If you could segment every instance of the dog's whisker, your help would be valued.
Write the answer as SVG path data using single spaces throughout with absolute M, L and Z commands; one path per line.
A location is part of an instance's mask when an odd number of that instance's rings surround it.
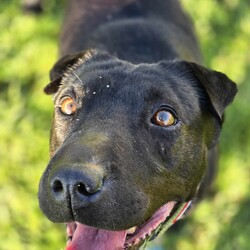
M 79 81 L 83 86 L 83 83 L 79 76 L 78 76 L 74 70 L 72 70 L 72 73 Z

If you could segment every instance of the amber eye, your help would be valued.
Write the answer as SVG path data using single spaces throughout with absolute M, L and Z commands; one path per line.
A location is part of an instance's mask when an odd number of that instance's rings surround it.
M 76 111 L 76 105 L 75 101 L 70 97 L 69 96 L 62 98 L 62 100 L 60 102 L 59 109 L 60 107 L 61 112 L 66 115 L 71 115 L 75 113 Z
M 171 111 L 162 109 L 160 110 L 158 110 L 154 115 L 152 119 L 152 122 L 156 125 L 163 127 L 167 127 L 175 125 L 177 121 L 176 117 L 175 117 Z

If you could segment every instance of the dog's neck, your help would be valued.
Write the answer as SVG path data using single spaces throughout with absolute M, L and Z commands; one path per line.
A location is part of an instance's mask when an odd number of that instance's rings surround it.
M 87 36 L 101 24 L 99 23 L 106 22 L 112 15 L 112 14 L 117 12 L 125 6 L 137 1 L 138 0 L 90 0 L 81 0 L 83 1 L 75 0 L 71 0 L 65 14 L 65 18 L 64 27 L 61 38 L 62 41 L 60 50 L 60 54 L 63 55 L 75 52 L 80 50 L 85 49 L 86 45 L 85 43 L 87 39 L 81 39 L 81 44 L 77 42 L 80 40 L 76 39 L 79 33 Z
M 199 62 L 201 62 L 200 52 L 196 40 L 191 23 L 188 17 L 182 10 L 178 0 L 169 0 L 165 1 L 159 0 L 151 1 L 153 0 L 93 0 L 71 0 L 69 3 L 65 17 L 64 27 L 62 32 L 60 50 L 61 56 L 85 50 L 96 49 L 107 52 L 121 59 L 129 61 L 133 63 L 151 63 L 158 62 L 162 60 L 173 60 L 177 58 Z

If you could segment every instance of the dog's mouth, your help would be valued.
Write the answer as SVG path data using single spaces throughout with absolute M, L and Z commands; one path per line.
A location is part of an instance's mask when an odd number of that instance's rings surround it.
M 115 231 L 99 229 L 81 224 L 77 222 L 73 222 L 67 223 L 67 246 L 66 250 L 101 250 L 109 250 L 114 249 L 119 250 L 126 249 L 128 250 L 137 249 L 156 237 L 156 236 L 165 231 L 179 219 L 180 219 L 185 212 L 191 205 L 191 201 L 179 203 L 173 201 L 169 202 L 161 207 L 145 222 L 139 226 L 135 226 L 127 230 L 119 231 Z

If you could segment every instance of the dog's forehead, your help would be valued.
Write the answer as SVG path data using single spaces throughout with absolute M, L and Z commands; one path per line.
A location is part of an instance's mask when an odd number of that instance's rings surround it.
M 71 88 L 86 101 L 90 101 L 92 105 L 96 103 L 103 108 L 109 104 L 127 106 L 127 108 L 140 109 L 149 104 L 156 105 L 166 104 L 178 109 L 183 112 L 198 111 L 199 103 L 199 99 L 194 84 L 190 84 L 190 79 L 180 78 L 171 72 L 171 68 L 163 68 L 158 64 L 144 64 L 136 65 L 113 58 L 107 58 L 107 60 L 90 60 L 86 62 L 79 63 L 76 67 L 71 68 L 64 77 L 61 91 L 66 91 Z
M 59 93 L 72 89 L 77 93 L 84 92 L 84 97 L 96 97 L 101 98 L 108 95 L 114 99 L 122 94 L 125 95 L 129 93 L 131 97 L 145 96 L 148 91 L 148 89 L 155 85 L 156 72 L 154 71 L 155 66 L 147 66 L 148 70 L 141 70 L 141 66 L 134 65 L 117 59 L 111 60 L 95 60 L 79 63 L 68 69 L 64 75 Z

